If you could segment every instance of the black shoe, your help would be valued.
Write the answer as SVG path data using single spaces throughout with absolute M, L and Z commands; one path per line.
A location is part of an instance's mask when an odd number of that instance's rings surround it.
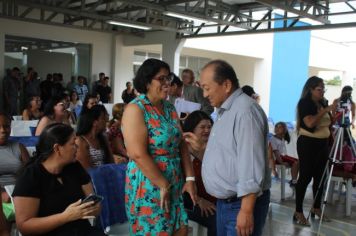
M 289 184 L 291 188 L 295 188 L 297 184 L 297 182 L 294 182 L 292 179 L 291 181 L 290 179 Z

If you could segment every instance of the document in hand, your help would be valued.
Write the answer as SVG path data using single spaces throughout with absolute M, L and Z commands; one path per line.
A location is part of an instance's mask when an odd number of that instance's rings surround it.
M 178 115 L 179 118 L 180 116 L 180 114 L 183 113 L 192 113 L 193 111 L 200 110 L 201 106 L 201 104 L 184 100 L 183 98 L 177 98 L 175 101 L 175 107 L 177 111 Z

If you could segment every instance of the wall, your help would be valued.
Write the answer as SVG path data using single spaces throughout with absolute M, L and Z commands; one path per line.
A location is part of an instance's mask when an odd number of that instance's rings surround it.
M 65 53 L 51 52 L 35 50 L 32 50 L 27 52 L 28 58 L 28 65 L 34 68 L 39 75 L 43 81 L 48 73 L 62 73 L 64 80 L 64 85 L 69 81 L 72 74 L 72 67 L 74 58 L 72 54 Z
M 4 62 L 4 67 L 5 69 L 10 68 L 17 67 L 21 69 L 22 65 L 22 60 L 20 59 L 15 58 L 8 56 L 5 55 Z
M 272 76 L 271 81 L 269 117 L 271 117 L 274 122 L 283 121 L 295 121 L 296 107 L 301 91 L 308 76 L 308 71 L 310 39 L 311 35 L 310 31 L 300 31 L 298 32 L 292 32 L 274 33 L 273 51 Z M 278 27 L 284 22 L 276 22 L 276 27 Z
M 6 34 L 11 35 L 36 38 L 47 39 L 69 42 L 75 42 L 91 44 L 92 48 L 91 53 L 91 65 L 90 74 L 91 80 L 97 79 L 100 72 L 104 72 L 111 77 L 115 70 L 112 66 L 112 54 L 113 45 L 112 34 L 108 33 L 89 31 L 65 27 L 33 23 L 4 19 L 0 19 L 0 54 L 3 55 L 4 49 L 4 37 Z M 0 75 L 4 75 L 4 66 L 3 57 L 0 60 Z

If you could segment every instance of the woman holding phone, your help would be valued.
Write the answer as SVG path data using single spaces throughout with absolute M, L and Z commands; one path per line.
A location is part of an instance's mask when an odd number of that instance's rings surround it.
M 98 215 L 100 211 L 100 204 L 94 201 L 82 202 L 83 199 L 93 193 L 93 188 L 88 175 L 79 162 L 75 161 L 76 149 L 75 141 L 76 137 L 74 131 L 70 126 L 59 123 L 55 123 L 48 126 L 44 129 L 39 138 L 36 155 L 24 168 L 17 180 L 13 194 L 16 214 L 16 221 L 18 228 L 22 234 L 29 235 L 76 235 L 80 236 L 89 235 L 106 235 L 93 227 L 89 223 L 87 219 L 92 218 Z

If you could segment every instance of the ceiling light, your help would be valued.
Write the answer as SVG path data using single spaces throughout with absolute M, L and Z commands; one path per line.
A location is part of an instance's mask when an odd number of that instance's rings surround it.
M 129 23 L 120 22 L 118 21 L 110 20 L 106 22 L 109 24 L 117 25 L 121 26 L 126 27 L 128 27 L 140 29 L 144 30 L 148 30 L 152 29 L 152 27 L 141 25 Z
M 165 14 L 165 15 L 173 17 L 185 19 L 191 21 L 207 21 L 207 19 L 204 19 L 202 16 L 201 18 L 192 16 L 188 16 L 184 14 L 174 12 L 170 12 L 168 11 L 163 13 Z

